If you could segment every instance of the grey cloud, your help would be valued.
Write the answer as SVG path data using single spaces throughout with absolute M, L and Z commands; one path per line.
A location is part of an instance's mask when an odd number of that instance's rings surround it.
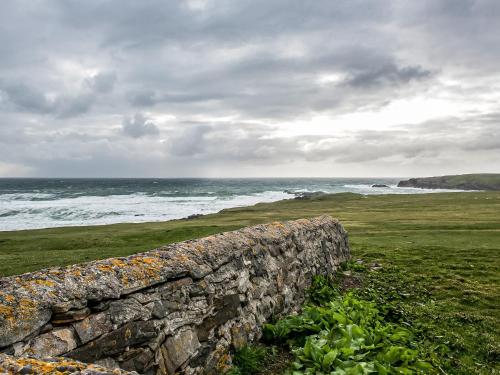
M 399 67 L 394 64 L 389 64 L 378 67 L 372 67 L 371 69 L 353 74 L 353 76 L 348 79 L 347 83 L 352 86 L 358 88 L 362 88 L 384 84 L 394 84 L 407 83 L 413 80 L 418 80 L 427 78 L 431 76 L 431 71 L 424 69 L 419 66 L 413 66 Z
M 433 158 L 451 153 L 468 151 L 483 152 L 500 151 L 499 128 L 492 129 L 483 117 L 479 116 L 457 125 L 457 118 L 447 118 L 416 125 L 403 125 L 394 130 L 349 132 L 335 137 L 328 135 L 281 137 L 269 137 L 269 127 L 244 124 L 197 124 L 171 135 L 168 145 L 168 152 L 179 157 L 213 160 L 229 160 L 251 161 L 259 163 L 276 163 L 280 164 L 292 161 L 318 161 L 333 160 L 339 163 L 352 163 L 371 162 L 395 157 L 407 161 L 418 158 Z M 446 127 L 450 124 L 454 124 L 454 132 L 450 132 Z
M 143 91 L 133 92 L 129 93 L 128 98 L 130 103 L 135 106 L 142 107 L 147 107 L 152 106 L 156 104 L 158 100 L 156 97 L 156 95 L 155 91 L 149 90 L 145 90 Z
M 482 160 L 492 165 L 500 161 L 492 155 L 498 148 L 498 122 L 493 113 L 498 112 L 500 43 L 500 3 L 493 0 L 426 0 L 417 2 L 364 0 L 293 2 L 278 0 L 207 1 L 204 7 L 194 8 L 187 2 L 112 0 L 18 2 L 8 0 L 0 2 L 0 127 L 12 129 L 0 134 L 10 137 L 17 134 L 29 148 L 47 156 L 43 164 L 13 148 L 1 154 L 2 159 L 29 164 L 43 173 L 61 170 L 72 171 L 64 157 L 93 153 L 91 157 L 79 165 L 88 172 L 107 163 L 125 172 L 115 151 L 139 146 L 155 150 L 155 161 L 148 159 L 149 165 L 161 166 L 180 159 L 196 173 L 215 162 L 225 165 L 243 163 L 268 167 L 299 160 L 305 163 L 345 164 L 395 161 L 402 164 L 434 159 L 434 163 L 459 157 Z M 477 101 L 477 116 L 465 115 L 379 132 L 385 124 L 355 124 L 372 130 L 357 133 L 344 128 L 338 137 L 310 135 L 298 137 L 278 137 L 276 125 L 304 123 L 315 117 L 333 118 L 331 124 L 325 125 L 325 133 L 332 134 L 338 116 L 368 109 L 376 111 L 399 99 L 455 97 L 457 109 L 462 101 Z M 131 174 L 142 172 L 146 163 L 138 152 L 137 165 L 127 159 Z M 117 117 L 137 111 L 140 115 L 124 120 L 117 133 Z M 158 118 L 167 113 L 176 119 L 165 125 Z M 158 138 L 160 125 L 166 140 L 163 145 Z M 232 124 L 220 123 L 216 118 L 232 118 Z M 146 111 L 151 114 L 151 120 L 140 116 Z M 44 133 L 56 137 L 53 141 L 46 140 Z M 72 144 L 70 155 L 63 144 Z M 67 135 L 64 141 L 57 134 Z
M 133 118 L 125 118 L 122 124 L 122 132 L 126 135 L 133 138 L 140 138 L 146 136 L 158 135 L 159 131 L 158 127 L 150 120 L 140 113 L 136 113 Z
M 17 109 L 30 112 L 37 112 L 42 113 L 50 111 L 53 107 L 53 103 L 48 100 L 44 93 L 37 89 L 29 86 L 23 83 L 8 83 L 0 86 L 0 88 L 5 94 L 8 102 L 10 102 Z
M 95 92 L 102 93 L 106 93 L 112 91 L 116 81 L 117 77 L 115 72 L 100 72 L 95 75 L 87 79 L 86 81 L 91 90 Z

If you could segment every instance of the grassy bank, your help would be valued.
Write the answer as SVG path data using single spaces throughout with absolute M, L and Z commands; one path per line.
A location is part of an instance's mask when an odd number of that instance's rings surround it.
M 380 262 L 388 272 L 380 273 L 380 279 L 373 281 L 383 294 L 394 286 L 427 291 L 408 307 L 410 313 L 430 332 L 449 347 L 458 373 L 492 373 L 499 354 L 500 298 L 499 273 L 500 259 L 500 192 L 439 193 L 437 194 L 362 196 L 348 193 L 332 195 L 310 200 L 293 200 L 233 209 L 195 219 L 155 223 L 63 228 L 14 232 L 0 232 L 0 275 L 9 275 L 38 269 L 54 265 L 62 265 L 114 256 L 120 256 L 146 250 L 163 244 L 201 236 L 263 222 L 329 214 L 340 219 L 349 231 L 353 256 L 369 262 Z
M 412 187 L 436 189 L 447 189 L 470 190 L 483 190 L 500 191 L 500 174 L 465 174 L 463 175 L 456 175 L 442 176 L 418 178 L 414 178 L 399 182 L 398 186 L 403 187 Z

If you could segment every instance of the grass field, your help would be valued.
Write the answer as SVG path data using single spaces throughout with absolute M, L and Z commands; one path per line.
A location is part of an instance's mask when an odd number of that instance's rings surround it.
M 340 219 L 349 232 L 352 253 L 355 258 L 361 258 L 368 262 L 380 262 L 394 274 L 382 273 L 380 285 L 391 286 L 383 280 L 396 280 L 402 287 L 410 285 L 416 290 L 426 289 L 425 297 L 408 301 L 407 307 L 413 318 L 425 324 L 426 330 L 448 346 L 456 371 L 447 369 L 448 373 L 474 374 L 478 373 L 489 374 L 498 372 L 500 329 L 500 192 L 472 192 L 428 194 L 364 196 L 348 193 L 331 195 L 309 200 L 292 200 L 233 209 L 191 220 L 181 220 L 159 223 L 128 224 L 88 227 L 75 227 L 0 233 L 0 275 L 11 275 L 55 265 L 63 265 L 114 256 L 121 256 L 150 249 L 163 244 L 202 236 L 258 223 L 328 214 Z

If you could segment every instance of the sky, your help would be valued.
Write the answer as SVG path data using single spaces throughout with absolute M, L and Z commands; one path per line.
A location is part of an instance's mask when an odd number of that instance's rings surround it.
M 355 0 L 188 0 L 183 1 L 129 0 L 1 0 L 0 5 L 0 177 L 288 177 L 422 176 L 483 172 L 500 172 L 500 0 L 475 0 L 363 1 Z

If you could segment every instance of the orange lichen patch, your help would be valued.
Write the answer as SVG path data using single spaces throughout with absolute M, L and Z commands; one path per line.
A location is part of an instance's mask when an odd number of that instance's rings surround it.
M 113 271 L 113 267 L 109 265 L 98 265 L 96 268 L 102 271 L 108 272 Z
M 158 260 L 157 258 L 149 257 L 145 257 L 143 258 L 139 258 L 140 262 L 148 264 L 153 264 L 157 262 L 158 262 Z
M 122 267 L 127 266 L 128 263 L 123 261 L 119 259 L 110 259 L 109 261 L 114 265 L 112 266 L 118 267 Z
M 3 297 L 5 301 L 11 303 L 15 301 L 15 297 L 14 297 L 10 295 L 6 295 Z
M 13 307 L 1 304 L 0 305 L 0 315 L 4 316 L 5 318 L 9 320 L 13 318 L 14 307 L 13 309 Z
M 74 276 L 78 276 L 78 277 L 82 276 L 81 270 L 79 269 L 72 269 L 69 273 Z

